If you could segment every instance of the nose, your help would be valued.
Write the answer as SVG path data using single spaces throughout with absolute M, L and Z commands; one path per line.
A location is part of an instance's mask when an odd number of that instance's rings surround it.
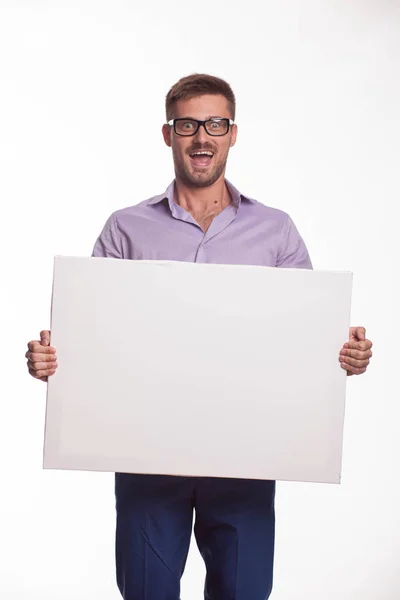
M 199 143 L 203 143 L 209 141 L 210 137 L 207 133 L 205 129 L 204 125 L 200 125 L 199 129 L 198 130 L 194 136 L 193 136 L 195 141 Z

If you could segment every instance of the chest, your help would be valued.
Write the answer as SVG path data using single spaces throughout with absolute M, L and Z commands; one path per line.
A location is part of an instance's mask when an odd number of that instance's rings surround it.
M 123 258 L 135 260 L 162 260 L 220 264 L 276 266 L 278 247 L 278 239 L 275 231 L 269 231 L 258 222 L 248 223 L 242 228 L 238 222 L 229 223 L 226 227 L 216 228 L 213 218 L 205 220 L 197 226 L 177 220 L 171 220 L 168 224 L 162 223 L 143 223 L 141 227 L 137 223 L 132 231 L 126 231 L 122 238 Z

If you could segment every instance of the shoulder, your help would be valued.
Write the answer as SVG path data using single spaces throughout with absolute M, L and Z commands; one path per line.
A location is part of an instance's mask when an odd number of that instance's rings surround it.
M 117 222 L 123 221 L 132 217 L 138 217 L 145 216 L 153 211 L 155 206 L 161 203 L 164 198 L 166 198 L 165 194 L 155 196 L 139 202 L 137 204 L 133 205 L 114 211 L 111 216 L 112 219 Z
M 261 220 L 266 220 L 282 227 L 290 221 L 290 216 L 285 211 L 265 204 L 248 196 L 241 194 L 241 203 L 245 210 Z
M 127 207 L 112 212 L 108 218 L 96 242 L 93 253 L 94 256 L 121 258 L 130 254 L 125 247 L 134 238 L 141 234 L 146 234 L 149 224 L 153 225 L 160 217 L 159 213 L 164 212 L 156 210 L 156 206 L 162 206 L 162 201 L 165 195 L 156 196 Z
M 165 192 L 148 198 L 128 207 L 120 209 L 113 214 L 120 216 L 134 214 L 142 212 L 152 208 L 152 207 L 162 203 L 163 199 L 167 199 L 167 193 Z

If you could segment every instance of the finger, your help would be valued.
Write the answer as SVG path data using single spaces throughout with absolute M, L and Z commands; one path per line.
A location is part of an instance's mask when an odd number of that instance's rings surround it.
M 355 367 L 347 363 L 343 363 L 342 362 L 341 367 L 349 373 L 347 374 L 352 374 L 359 375 L 365 373 L 366 369 L 366 367 L 362 367 L 362 368 Z
M 354 337 L 355 338 L 360 341 L 364 341 L 365 339 L 366 333 L 366 329 L 363 327 L 358 326 L 360 327 L 354 327 L 350 328 L 350 338 Z
M 29 362 L 34 363 L 43 362 L 50 363 L 57 362 L 57 357 L 55 354 L 51 354 L 37 353 L 38 352 L 34 353 L 28 351 L 25 356 L 27 358 Z
M 44 330 L 40 332 L 40 342 L 42 346 L 49 346 L 50 344 L 50 331 L 48 330 Z
M 58 363 L 35 362 L 31 362 L 28 360 L 27 362 L 28 368 L 37 372 L 38 371 L 43 371 L 56 370 L 58 367 Z
M 372 351 L 370 350 L 361 350 L 350 348 L 342 348 L 342 349 L 339 356 L 345 359 L 349 357 L 361 360 L 370 359 L 372 356 Z
M 41 381 L 46 382 L 48 381 L 48 377 L 37 377 L 36 373 L 30 372 L 30 375 L 34 378 Z
M 36 371 L 33 369 L 29 369 L 29 371 L 30 375 L 37 379 L 48 378 L 46 377 L 54 375 L 56 371 L 55 369 L 49 370 Z
M 44 354 L 54 354 L 56 353 L 56 349 L 54 347 L 50 346 L 45 346 L 41 345 L 41 341 L 35 340 L 28 343 L 28 350 L 31 352 L 38 352 Z
M 364 350 L 368 350 L 373 347 L 372 346 L 372 342 L 370 340 L 367 340 L 363 341 L 351 341 L 345 344 L 344 346 L 345 348 L 349 348 L 361 350 L 366 351 Z
M 342 366 L 344 364 L 350 365 L 354 367 L 361 368 L 367 367 L 370 363 L 369 359 L 360 360 L 347 357 L 343 360 L 342 358 L 338 359 Z

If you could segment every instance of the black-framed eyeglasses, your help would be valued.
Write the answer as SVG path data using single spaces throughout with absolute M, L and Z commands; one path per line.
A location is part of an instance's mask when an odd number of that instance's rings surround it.
M 234 121 L 228 118 L 214 118 L 203 121 L 190 118 L 179 118 L 168 121 L 167 125 L 173 126 L 176 134 L 182 136 L 192 136 L 196 134 L 200 126 L 203 126 L 206 132 L 211 136 L 224 136 L 229 132 L 230 126 L 234 124 Z

